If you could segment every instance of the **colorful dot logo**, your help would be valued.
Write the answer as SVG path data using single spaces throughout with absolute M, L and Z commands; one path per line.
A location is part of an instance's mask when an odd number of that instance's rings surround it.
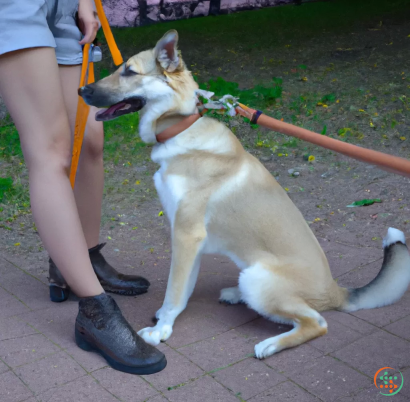
M 374 383 L 376 388 L 380 389 L 380 393 L 385 396 L 392 396 L 398 393 L 402 389 L 404 381 L 401 372 L 390 367 L 383 367 L 377 371 L 374 377 Z

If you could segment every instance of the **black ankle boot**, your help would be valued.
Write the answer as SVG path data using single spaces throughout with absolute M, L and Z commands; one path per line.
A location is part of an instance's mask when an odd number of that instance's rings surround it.
M 90 260 L 96 274 L 101 284 L 105 291 L 122 295 L 128 295 L 133 296 L 146 293 L 150 285 L 149 281 L 143 277 L 132 275 L 126 275 L 118 273 L 105 259 L 100 251 L 107 243 L 103 243 L 93 248 L 89 249 Z M 66 282 L 55 264 L 50 257 L 49 262 L 49 271 L 50 299 L 54 302 L 62 302 L 68 299 L 70 290 Z
M 154 347 L 148 344 L 139 336 L 125 319 L 116 303 L 112 297 L 103 293 L 97 296 L 84 298 L 80 299 L 79 306 L 79 313 L 76 320 L 75 329 L 75 334 L 76 344 L 82 349 L 86 351 L 95 351 L 104 357 L 111 367 L 117 370 L 133 374 L 144 375 L 156 373 L 164 369 L 167 365 L 167 361 L 164 354 Z

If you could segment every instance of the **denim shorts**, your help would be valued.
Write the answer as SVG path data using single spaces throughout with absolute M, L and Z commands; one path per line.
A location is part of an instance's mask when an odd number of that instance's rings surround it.
M 83 36 L 76 23 L 76 15 L 78 8 L 78 0 L 0 0 L 0 55 L 12 51 L 36 47 L 54 47 L 58 64 L 67 65 L 77 65 L 82 63 L 82 47 L 79 43 Z

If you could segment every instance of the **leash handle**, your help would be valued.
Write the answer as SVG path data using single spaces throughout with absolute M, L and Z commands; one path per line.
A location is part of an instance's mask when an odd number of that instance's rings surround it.
M 72 188 L 74 188 L 76 175 L 86 126 L 90 108 L 84 101 L 82 97 L 78 96 L 78 101 L 75 125 L 73 149 L 70 173 L 70 181 Z M 96 10 L 114 62 L 117 66 L 123 63 L 123 59 L 114 39 L 102 5 L 101 0 L 95 0 Z M 80 87 L 95 82 L 94 71 L 94 63 L 89 61 L 93 54 L 94 47 L 89 44 L 85 44 L 83 50 L 83 58 L 80 82 Z
M 74 134 L 73 151 L 72 156 L 70 174 L 70 181 L 72 188 L 74 188 L 76 175 L 86 126 L 90 108 L 79 95 L 78 100 Z M 83 58 L 80 81 L 80 87 L 84 86 L 88 83 L 94 82 L 94 67 L 93 62 L 89 63 L 90 48 L 90 44 L 85 44 L 83 50 Z
M 121 54 L 117 46 L 115 41 L 107 19 L 102 5 L 101 0 L 95 0 L 95 3 L 98 16 L 101 23 L 102 28 L 114 62 L 116 66 L 118 66 L 123 63 L 123 59 Z

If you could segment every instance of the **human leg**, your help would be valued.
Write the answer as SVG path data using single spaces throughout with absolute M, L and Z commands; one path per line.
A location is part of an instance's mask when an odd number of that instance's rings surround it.
M 103 290 L 92 269 L 85 240 L 68 176 L 70 161 L 71 137 L 54 50 L 50 48 L 33 48 L 4 54 L 0 58 L 0 91 L 19 132 L 24 156 L 29 172 L 30 192 L 33 215 L 43 243 L 53 259 L 58 265 L 66 281 L 79 297 L 102 294 Z

